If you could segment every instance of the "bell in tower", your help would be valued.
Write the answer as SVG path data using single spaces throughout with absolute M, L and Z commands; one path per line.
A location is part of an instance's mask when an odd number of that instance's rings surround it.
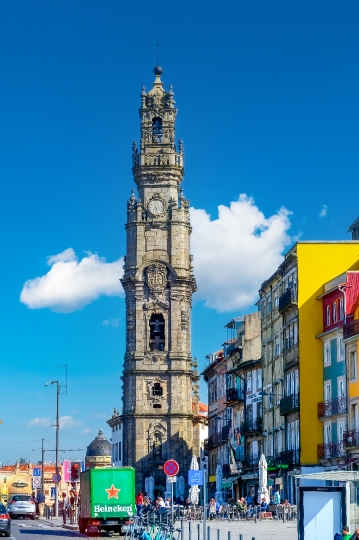
M 190 232 L 189 203 L 183 195 L 181 184 L 184 174 L 184 152 L 182 142 L 175 139 L 175 126 L 177 111 L 171 86 L 165 91 L 161 78 L 163 71 L 158 65 L 154 70 L 155 78 L 152 89 L 148 92 L 142 87 L 140 113 L 140 142 L 132 144 L 132 171 L 138 194 L 132 193 L 127 205 L 127 249 L 122 283 L 125 291 L 127 332 L 123 374 L 123 414 L 124 434 L 123 463 L 136 469 L 137 490 L 144 489 L 145 478 L 152 478 L 156 490 L 165 491 L 166 478 L 159 466 L 169 459 L 175 459 L 180 465 L 180 475 L 186 478 L 193 453 L 199 456 L 199 435 L 194 427 L 193 402 L 193 373 L 191 363 L 191 314 L 192 296 L 196 289 L 190 252 Z

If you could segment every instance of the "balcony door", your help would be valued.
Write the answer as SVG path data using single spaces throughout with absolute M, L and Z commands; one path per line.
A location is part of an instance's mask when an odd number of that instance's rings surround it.
M 326 381 L 324 384 L 324 401 L 330 401 L 331 399 L 331 383 L 330 381 Z
M 331 423 L 330 425 L 329 423 L 324 425 L 324 442 L 326 445 L 331 443 Z
M 358 429 L 358 404 L 356 403 L 351 405 L 351 429 Z

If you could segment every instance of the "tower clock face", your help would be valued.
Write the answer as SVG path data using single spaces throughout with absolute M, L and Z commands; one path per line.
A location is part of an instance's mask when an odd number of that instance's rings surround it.
M 161 215 L 164 211 L 164 203 L 162 199 L 156 198 L 152 198 L 154 199 L 151 199 L 148 205 L 148 209 L 150 213 L 156 216 Z

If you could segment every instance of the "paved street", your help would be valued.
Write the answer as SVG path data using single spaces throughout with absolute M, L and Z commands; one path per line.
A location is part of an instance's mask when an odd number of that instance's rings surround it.
M 297 540 L 296 522 L 290 522 L 284 523 L 276 521 L 248 522 L 237 521 L 229 523 L 224 521 L 218 521 L 209 523 L 211 530 L 211 540 L 217 540 L 217 529 L 220 529 L 220 540 L 228 540 L 228 533 L 230 530 L 231 536 L 231 540 L 239 540 L 239 535 L 243 534 L 243 540 L 252 540 L 253 538 L 257 540 Z M 12 520 L 12 538 L 15 540 L 36 540 L 40 538 L 43 540 L 52 540 L 68 538 L 77 538 L 85 536 L 76 531 L 63 529 L 60 525 L 62 520 L 56 520 L 51 524 L 43 521 L 17 520 Z M 198 540 L 197 523 L 191 521 L 192 534 L 191 536 L 192 540 Z M 188 522 L 184 522 L 184 540 L 189 540 L 189 527 Z M 118 539 L 118 535 L 109 535 L 102 533 L 98 537 L 104 538 L 112 536 Z M 202 538 L 202 524 L 200 524 L 200 538 Z M 181 526 L 178 522 L 177 526 Z

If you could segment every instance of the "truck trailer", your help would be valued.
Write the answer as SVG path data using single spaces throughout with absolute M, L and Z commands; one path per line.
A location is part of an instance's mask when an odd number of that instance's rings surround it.
M 93 534 L 101 530 L 109 532 L 110 531 L 121 533 L 125 531 L 132 518 L 136 515 L 135 492 L 135 470 L 130 467 L 120 467 L 118 468 L 94 468 L 81 473 L 80 478 L 80 498 L 79 521 L 79 529 L 81 533 Z

